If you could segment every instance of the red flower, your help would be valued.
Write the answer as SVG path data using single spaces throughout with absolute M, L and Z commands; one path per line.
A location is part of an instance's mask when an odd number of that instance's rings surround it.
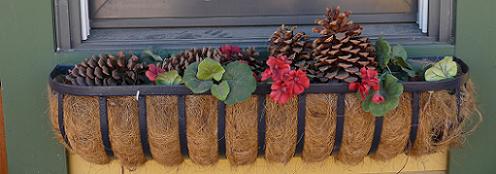
M 348 87 L 350 91 L 354 91 L 358 90 L 361 96 L 362 100 L 364 100 L 369 94 L 370 88 L 374 91 L 379 91 L 380 89 L 379 80 L 377 76 L 378 76 L 378 72 L 375 70 L 364 67 L 360 69 L 361 75 L 361 81 L 359 84 L 358 82 L 350 83 Z
M 153 64 L 149 64 L 151 65 L 148 65 L 148 69 L 145 74 L 148 79 L 153 82 L 155 82 L 156 78 L 160 73 L 164 73 L 165 71 L 164 69 L 160 68 Z
M 304 90 L 304 89 L 309 87 L 310 85 L 310 81 L 305 72 L 301 70 L 293 70 L 289 72 L 288 76 L 288 80 L 286 81 L 287 85 L 290 89 L 294 95 L 298 95 L 302 93 Z
M 230 57 L 234 54 L 239 54 L 241 51 L 240 47 L 231 45 L 224 45 L 219 49 L 221 53 L 223 53 L 226 57 L 227 58 L 232 58 Z
M 380 92 L 376 92 L 372 98 L 372 102 L 376 104 L 380 104 L 384 102 L 385 100 L 383 96 L 378 93 Z
M 288 61 L 286 56 L 277 56 L 279 57 L 270 56 L 266 63 L 269 67 L 269 71 L 271 72 L 264 72 L 265 75 L 271 74 L 271 77 L 273 81 L 278 81 L 282 79 L 284 75 L 290 71 L 290 61 Z
M 282 81 L 276 81 L 278 82 L 274 82 L 271 86 L 271 91 L 270 96 L 272 100 L 279 104 L 284 104 L 288 102 L 289 100 L 293 95 L 291 91 L 286 84 Z
M 264 81 L 270 78 L 273 80 L 273 84 L 271 86 L 271 91 L 270 96 L 272 100 L 279 104 L 284 104 L 288 102 L 290 98 L 300 94 L 304 91 L 304 89 L 310 87 L 310 81 L 306 74 L 306 72 L 301 70 L 290 70 L 290 61 L 288 61 L 286 56 L 281 56 L 273 57 L 275 56 L 270 56 L 266 63 L 270 67 L 262 73 L 262 79 L 260 80 Z

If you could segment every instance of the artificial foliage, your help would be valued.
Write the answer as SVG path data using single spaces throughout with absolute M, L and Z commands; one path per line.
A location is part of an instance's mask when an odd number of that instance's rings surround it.
M 458 69 L 457 64 L 454 60 L 453 62 L 453 57 L 448 56 L 436 63 L 431 67 L 425 71 L 425 80 L 428 81 L 436 81 L 453 78 L 453 77 L 457 75 Z
M 307 76 L 306 72 L 302 70 L 291 70 L 290 66 L 291 62 L 283 55 L 275 56 L 270 56 L 267 61 L 268 68 L 263 72 L 262 77 L 262 81 L 272 80 L 270 98 L 276 103 L 280 104 L 284 104 L 288 102 L 292 98 L 302 93 L 307 88 L 310 86 L 310 80 Z
M 186 68 L 184 75 L 184 80 L 185 86 L 189 88 L 194 93 L 204 93 L 210 91 L 213 96 L 229 105 L 241 102 L 249 98 L 256 88 L 256 80 L 250 68 L 250 66 L 239 61 L 234 61 L 224 66 L 220 65 L 220 63 L 210 58 L 207 58 L 202 61 L 193 63 Z
M 369 112 L 375 116 L 384 116 L 388 112 L 394 109 L 398 106 L 400 97 L 404 90 L 403 86 L 396 77 L 386 72 L 381 78 L 380 83 L 380 90 L 379 90 L 373 94 L 371 93 L 368 94 L 365 99 L 362 103 L 362 107 L 365 112 Z

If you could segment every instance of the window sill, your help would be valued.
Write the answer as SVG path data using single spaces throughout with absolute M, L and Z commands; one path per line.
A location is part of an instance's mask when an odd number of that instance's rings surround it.
M 235 44 L 244 47 L 265 47 L 270 36 L 277 28 L 277 26 L 251 26 L 249 27 L 222 27 L 180 28 L 148 28 L 126 29 L 93 29 L 88 39 L 75 48 L 70 50 L 61 50 L 62 52 L 69 51 L 98 51 L 121 50 L 134 50 L 150 48 L 153 49 L 182 49 L 194 47 L 216 47 L 223 44 Z M 364 31 L 363 35 L 369 37 L 374 40 L 381 36 L 383 36 L 392 43 L 399 43 L 406 46 L 413 45 L 449 45 L 452 43 L 441 42 L 437 42 L 435 36 L 429 36 L 421 32 L 416 23 L 396 23 L 394 24 L 364 24 Z M 309 34 L 311 38 L 315 38 L 319 36 L 311 31 L 312 26 L 306 25 L 304 26 L 299 26 L 297 30 Z

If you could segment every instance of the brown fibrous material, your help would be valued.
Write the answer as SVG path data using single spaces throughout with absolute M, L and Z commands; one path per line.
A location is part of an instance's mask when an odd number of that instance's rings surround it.
M 146 161 L 142 148 L 139 130 L 138 103 L 134 97 L 130 96 L 124 97 L 109 97 L 107 100 L 108 112 L 109 134 L 110 141 L 114 154 L 120 161 L 123 166 L 130 170 L 134 170 Z M 99 101 L 94 101 L 95 105 Z
M 252 163 L 257 159 L 258 153 L 258 119 L 257 115 L 258 111 L 257 102 L 258 101 L 256 96 L 253 96 L 247 100 L 247 101 L 230 106 L 226 106 L 226 116 L 225 120 L 226 128 L 225 126 L 226 152 L 226 156 L 232 165 L 244 165 Z
M 333 94 L 308 94 L 306 97 L 305 125 L 304 148 L 303 146 L 302 158 L 307 162 L 319 162 L 324 160 L 330 157 L 331 152 L 334 145 L 335 137 L 336 115 L 336 111 L 337 95 Z
M 397 108 L 394 109 L 386 114 L 383 119 L 384 119 L 380 141 L 377 150 L 371 157 L 374 159 L 383 161 L 391 159 L 400 154 L 403 153 L 407 145 L 409 138 L 411 126 L 412 105 L 411 104 L 411 93 L 403 93 L 400 97 L 400 103 Z
M 194 163 L 202 165 L 213 165 L 219 160 L 218 149 L 217 126 L 217 111 L 218 101 L 215 97 L 206 95 L 191 95 L 186 97 L 186 116 L 188 151 L 189 149 L 189 156 Z
M 147 113 L 148 135 L 148 139 L 149 141 L 151 154 L 154 160 L 165 166 L 172 166 L 179 165 L 183 161 L 183 157 L 181 153 L 179 138 L 179 117 L 177 104 L 178 102 L 178 96 L 149 96 L 147 99 Z
M 387 160 L 407 151 L 407 155 L 416 156 L 429 154 L 445 150 L 450 147 L 462 144 L 465 137 L 477 127 L 481 119 L 475 100 L 474 87 L 470 80 L 462 86 L 461 105 L 461 117 L 457 117 L 457 100 L 453 91 L 446 90 L 420 93 L 419 129 L 413 146 L 407 146 L 411 127 L 412 108 L 410 92 L 402 94 L 399 106 L 385 115 L 379 146 L 372 158 L 379 160 Z M 265 156 L 268 161 L 286 163 L 294 156 L 296 145 L 299 140 L 297 136 L 297 127 L 298 99 L 294 98 L 284 105 L 278 105 L 267 98 L 265 105 L 265 120 L 258 120 L 258 98 L 253 96 L 245 102 L 226 107 L 226 156 L 232 165 L 244 165 L 252 163 L 257 159 L 258 151 L 258 121 L 266 121 L 266 135 Z M 100 130 L 98 97 L 64 95 L 64 124 L 71 147 L 65 144 L 58 128 L 58 117 L 57 94 L 49 88 L 49 108 L 51 121 L 57 140 L 89 162 L 100 164 L 108 163 L 111 159 L 106 155 L 103 145 Z M 184 161 L 180 150 L 179 133 L 179 114 L 177 96 L 147 96 L 148 135 L 152 157 L 161 164 L 174 167 Z M 215 97 L 204 95 L 186 96 L 186 127 L 189 155 L 193 162 L 202 165 L 212 165 L 218 161 L 217 112 L 218 101 Z M 108 97 L 109 136 L 114 153 L 124 166 L 132 170 L 146 161 L 141 146 L 138 117 L 138 104 L 134 97 Z M 335 142 L 337 94 L 307 94 L 304 146 L 302 156 L 306 162 L 319 162 L 329 157 Z M 358 164 L 369 152 L 373 137 L 375 117 L 361 109 L 361 100 L 354 94 L 346 94 L 343 139 L 337 157 L 339 161 L 352 165 Z
M 64 127 L 71 148 L 68 148 L 72 152 L 80 155 L 84 159 L 96 164 L 105 164 L 110 162 L 110 158 L 105 153 L 100 132 L 98 97 L 85 97 L 65 95 L 63 99 Z M 55 93 L 49 90 L 49 101 L 53 127 L 56 132 L 58 140 L 62 142 L 67 147 L 69 146 L 64 141 L 58 127 L 58 99 Z
M 361 102 L 357 95 L 353 94 L 347 94 L 345 104 L 345 113 L 344 124 L 343 137 L 339 152 L 337 156 L 338 160 L 346 164 L 355 165 L 361 162 L 368 153 L 371 146 L 372 141 L 373 137 L 375 118 L 371 114 L 366 112 L 361 109 Z
M 287 163 L 294 156 L 297 140 L 297 118 L 298 106 L 297 98 L 295 97 L 291 99 L 286 104 L 282 105 L 277 104 L 268 97 L 266 101 L 266 132 L 265 153 L 265 157 L 268 161 L 272 162 Z

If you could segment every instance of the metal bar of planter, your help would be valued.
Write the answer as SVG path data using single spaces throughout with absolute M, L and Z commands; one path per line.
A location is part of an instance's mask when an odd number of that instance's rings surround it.
M 100 130 L 102 138 L 104 149 L 107 155 L 111 157 L 114 156 L 114 155 L 110 141 L 109 135 L 108 118 L 107 97 L 103 96 L 100 96 L 99 99 L 100 122 Z

